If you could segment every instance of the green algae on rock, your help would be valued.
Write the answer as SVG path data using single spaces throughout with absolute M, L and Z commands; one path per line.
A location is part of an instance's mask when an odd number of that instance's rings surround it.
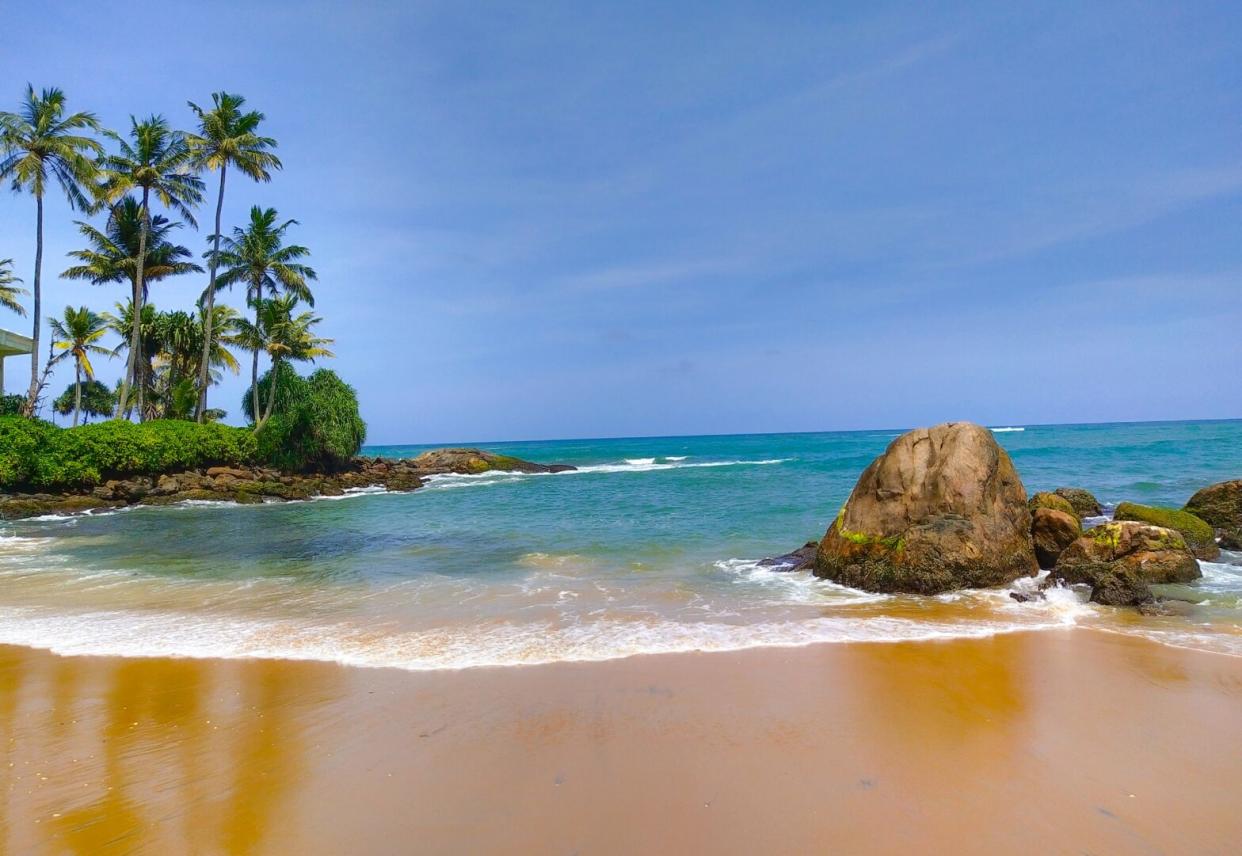
M 1118 521 L 1136 521 L 1150 524 L 1179 532 L 1196 558 L 1212 562 L 1220 556 L 1220 550 L 1216 543 L 1213 527 L 1208 523 L 1192 513 L 1175 509 L 1142 505 L 1123 501 L 1117 508 L 1113 518 Z
M 1134 603 L 1135 583 L 1150 584 L 1187 582 L 1201 577 L 1201 571 L 1183 536 L 1177 531 L 1135 521 L 1114 521 L 1095 527 L 1076 540 L 1062 552 L 1049 576 L 1049 581 L 1061 580 L 1067 583 L 1083 583 L 1092 585 L 1094 601 L 1098 585 L 1103 596 L 1115 600 L 1122 596 L 1117 592 L 1130 591 L 1128 603 Z
M 1103 507 L 1092 493 L 1082 488 L 1072 487 L 1059 487 L 1053 492 L 1069 501 L 1073 508 L 1075 515 L 1080 518 L 1098 516 L 1103 515 Z
M 1220 547 L 1232 550 L 1242 550 L 1242 478 L 1210 485 L 1197 491 L 1182 509 L 1209 523 L 1220 537 Z
M 1080 516 L 1071 502 L 1059 494 L 1051 492 L 1040 492 L 1032 495 L 1028 502 L 1029 509 L 1033 512 L 1040 508 L 1055 510 L 1071 515 L 1077 520 Z
M 1037 570 L 1030 533 L 1031 520 L 1025 490 L 1008 456 L 986 428 L 970 423 L 948 423 L 930 428 L 916 429 L 897 438 L 861 475 L 848 500 L 821 541 L 816 555 L 815 574 L 842 584 L 871 591 L 933 594 L 963 587 L 985 587 L 1009 582 Z

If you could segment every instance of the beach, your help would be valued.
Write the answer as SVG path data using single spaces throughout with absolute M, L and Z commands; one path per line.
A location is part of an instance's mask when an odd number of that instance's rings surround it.
M 527 852 L 578 853 L 692 852 L 1228 853 L 1242 831 L 1236 796 L 1242 786 L 1242 747 L 1236 737 L 1242 703 L 1242 659 L 1179 649 L 1108 632 L 1068 629 L 956 641 L 830 645 L 724 653 L 644 656 L 606 662 L 419 673 L 288 661 L 69 657 L 12 647 L 0 650 L 4 760 L 3 850 L 13 853 L 394 853 Z

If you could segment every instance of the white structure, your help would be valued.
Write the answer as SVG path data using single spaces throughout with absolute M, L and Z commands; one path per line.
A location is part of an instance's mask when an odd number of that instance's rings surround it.
M 33 344 L 31 339 L 6 330 L 0 329 L 0 395 L 4 395 L 4 359 L 9 356 L 31 354 Z

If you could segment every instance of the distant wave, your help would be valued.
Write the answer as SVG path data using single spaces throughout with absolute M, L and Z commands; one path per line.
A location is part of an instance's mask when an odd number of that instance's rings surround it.
M 528 473 L 496 471 L 474 474 L 460 474 L 448 473 L 429 476 L 427 489 L 448 489 L 491 485 L 519 481 L 534 477 L 554 476 L 558 477 L 579 474 L 635 473 L 679 469 L 710 468 L 744 466 L 765 466 L 786 463 L 793 458 L 782 458 L 747 460 L 702 461 L 687 461 L 688 456 L 672 457 L 662 457 L 624 459 L 620 462 L 584 465 L 572 470 L 555 473 Z
M 992 427 L 990 430 L 996 433 L 1015 432 L 1022 432 L 1026 430 L 1025 427 Z

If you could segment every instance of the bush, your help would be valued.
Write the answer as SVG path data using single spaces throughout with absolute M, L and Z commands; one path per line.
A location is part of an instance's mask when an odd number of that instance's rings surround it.
M 288 471 L 334 471 L 346 465 L 359 451 L 365 439 L 366 427 L 360 416 L 355 390 L 330 370 L 319 369 L 305 379 L 293 372 L 280 374 L 277 389 L 277 403 L 269 420 L 258 433 L 258 458 L 272 466 Z M 261 392 L 266 392 L 269 379 L 266 374 L 259 382 Z
M 40 421 L 5 416 L 0 419 L 0 489 L 29 488 L 52 491 L 91 487 L 111 478 L 156 474 L 221 465 L 243 465 L 255 462 L 257 440 L 249 430 L 216 424 L 199 425 L 193 422 L 162 420 L 139 424 L 117 420 L 64 429 Z
M 12 394 L 14 395 L 0 395 L 0 417 L 20 415 L 25 402 L 25 397 L 20 395 Z

